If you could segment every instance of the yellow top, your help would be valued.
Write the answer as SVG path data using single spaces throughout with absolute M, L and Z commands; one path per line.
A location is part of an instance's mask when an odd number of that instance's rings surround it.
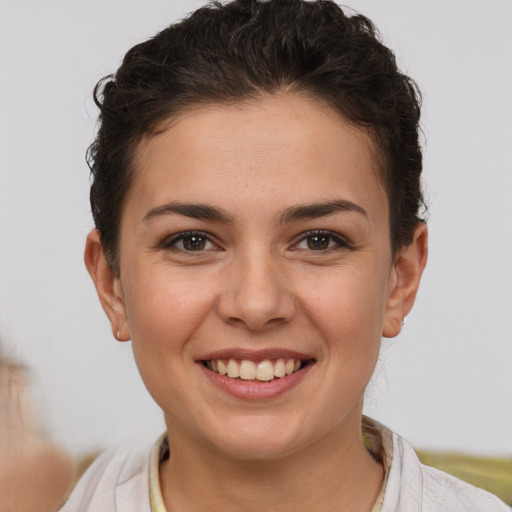
M 169 455 L 169 448 L 167 436 L 167 433 L 163 433 L 152 447 L 150 458 L 149 473 L 149 488 L 150 496 L 151 512 L 167 512 L 162 497 L 159 478 L 159 468 L 160 462 L 166 459 Z

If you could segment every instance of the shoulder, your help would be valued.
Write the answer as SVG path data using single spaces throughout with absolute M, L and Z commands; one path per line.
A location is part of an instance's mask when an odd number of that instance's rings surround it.
M 149 461 L 151 449 L 151 443 L 128 444 L 108 451 L 98 457 L 88 469 L 77 484 L 70 497 L 60 512 L 95 512 L 99 510 L 103 512 L 150 512 L 148 474 L 149 476 Z
M 460 480 L 439 470 L 422 464 L 411 446 L 397 434 L 393 434 L 393 455 L 382 512 L 452 512 L 510 512 L 510 508 L 495 496 L 485 491 Z
M 495 496 L 484 490 L 473 486 L 461 480 L 432 467 L 422 465 L 424 480 L 424 485 L 425 505 L 429 504 L 430 508 L 424 508 L 425 512 L 430 511 L 445 510 L 447 505 L 454 507 L 458 510 L 472 512 L 510 512 L 510 508 Z

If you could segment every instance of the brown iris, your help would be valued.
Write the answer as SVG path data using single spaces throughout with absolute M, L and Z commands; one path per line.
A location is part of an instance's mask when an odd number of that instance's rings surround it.
M 184 237 L 182 242 L 184 249 L 191 251 L 201 250 L 205 248 L 207 238 L 201 235 L 194 234 Z
M 309 249 L 314 250 L 324 250 L 329 248 L 330 241 L 330 237 L 326 235 L 316 234 L 317 235 L 312 235 L 307 238 L 307 245 Z

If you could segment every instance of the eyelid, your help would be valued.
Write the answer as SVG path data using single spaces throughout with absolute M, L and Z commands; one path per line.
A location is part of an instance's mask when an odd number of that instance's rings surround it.
M 219 244 L 212 235 L 206 232 L 197 230 L 190 230 L 176 233 L 168 236 L 164 238 L 160 244 L 158 244 L 159 248 L 166 249 L 171 249 L 173 248 L 180 251 L 193 253 L 194 252 L 203 252 L 201 251 L 189 251 L 182 249 L 176 247 L 177 242 L 184 239 L 188 237 L 195 236 L 203 237 L 209 242 L 215 246 L 215 249 L 220 249 Z M 206 250 L 212 250 L 210 249 L 203 249 Z
M 317 229 L 304 232 L 296 236 L 291 248 L 293 250 L 308 250 L 312 252 L 327 252 L 341 248 L 353 249 L 352 243 L 344 236 L 339 233 L 327 230 Z M 329 237 L 333 242 L 337 244 L 337 247 L 334 247 L 323 250 L 314 251 L 310 249 L 298 249 L 297 246 L 302 242 L 308 238 L 315 235 Z
M 317 229 L 306 231 L 295 236 L 290 248 L 292 250 L 307 250 L 297 248 L 298 245 L 309 237 L 314 236 L 324 236 L 330 238 L 337 246 L 322 250 L 317 252 L 327 252 L 341 248 L 351 249 L 353 246 L 346 236 L 340 234 L 340 233 L 327 230 Z M 196 236 L 203 237 L 216 247 L 214 249 L 222 249 L 220 242 L 212 235 L 207 232 L 198 230 L 190 230 L 176 233 L 175 233 L 164 238 L 158 245 L 159 248 L 166 249 L 174 248 L 179 251 L 186 252 L 200 252 L 213 249 L 206 249 L 195 251 L 189 251 L 182 249 L 176 247 L 177 242 L 191 236 Z

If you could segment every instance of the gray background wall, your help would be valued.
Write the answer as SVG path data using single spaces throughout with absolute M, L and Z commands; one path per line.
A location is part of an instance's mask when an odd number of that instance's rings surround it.
M 386 42 L 396 49 L 401 66 L 418 81 L 424 93 L 425 171 L 430 208 L 430 260 L 417 303 L 400 337 L 385 341 L 380 364 L 368 392 L 367 411 L 420 446 L 500 454 L 512 454 L 512 338 L 509 322 L 512 316 L 512 152 L 512 79 L 511 54 L 512 1 L 506 0 L 355 0 L 349 5 L 369 16 L 380 29 Z M 23 360 L 32 370 L 35 400 L 47 430 L 76 454 L 135 438 L 156 436 L 164 427 L 159 411 L 146 393 L 133 363 L 129 344 L 115 343 L 82 262 L 84 239 L 92 225 L 88 202 L 88 171 L 84 159 L 85 149 L 93 137 L 96 113 L 90 94 L 97 79 L 115 70 L 127 49 L 203 3 L 195 1 L 0 0 L 0 329 L 7 351 Z

